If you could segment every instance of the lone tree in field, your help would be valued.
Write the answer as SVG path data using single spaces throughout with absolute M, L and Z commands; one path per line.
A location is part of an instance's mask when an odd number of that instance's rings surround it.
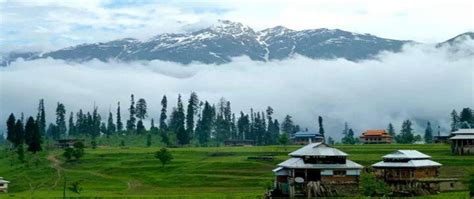
M 165 148 L 161 148 L 159 152 L 158 150 L 155 154 L 155 158 L 159 159 L 162 164 L 162 168 L 163 167 L 173 159 L 173 157 L 171 153 Z

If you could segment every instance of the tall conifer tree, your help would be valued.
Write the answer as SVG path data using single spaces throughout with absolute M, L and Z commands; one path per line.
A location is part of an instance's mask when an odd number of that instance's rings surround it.
M 129 120 L 127 122 L 127 130 L 130 131 L 134 131 L 135 129 L 136 120 L 135 116 L 136 112 L 135 107 L 134 95 L 132 93 L 131 98 L 131 104 L 129 108 Z
M 162 109 L 161 109 L 159 125 L 160 130 L 163 132 L 167 131 L 167 125 L 166 121 L 167 117 L 167 100 L 166 95 L 164 95 L 161 101 Z
M 123 124 L 121 118 L 120 102 L 118 102 L 117 106 L 116 121 L 116 127 L 118 132 L 122 131 L 123 129 Z

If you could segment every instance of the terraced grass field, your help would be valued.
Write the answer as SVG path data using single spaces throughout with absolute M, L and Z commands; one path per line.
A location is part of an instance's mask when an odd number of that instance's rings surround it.
M 68 191 L 67 197 L 150 197 L 183 198 L 259 198 L 271 184 L 273 179 L 271 170 L 275 168 L 277 164 L 287 158 L 287 154 L 301 146 L 292 146 L 285 148 L 278 146 L 265 146 L 263 147 L 221 147 L 199 148 L 176 148 L 170 149 L 174 157 L 173 161 L 163 168 L 158 160 L 153 157 L 154 153 L 160 147 L 132 147 L 128 148 L 110 147 L 100 147 L 96 149 L 86 149 L 86 154 L 79 163 L 65 163 L 61 156 L 62 150 L 54 150 L 43 152 L 35 157 L 28 157 L 29 165 L 18 165 L 8 152 L 0 151 L 0 175 L 11 181 L 9 193 L 0 195 L 0 198 L 15 197 L 62 197 L 65 176 L 68 184 L 78 181 L 84 190 L 79 194 Z M 368 166 L 380 160 L 383 155 L 398 149 L 415 149 L 432 156 L 434 160 L 443 164 L 441 171 L 441 177 L 457 177 L 466 181 L 468 174 L 474 173 L 474 156 L 452 156 L 448 145 L 337 145 L 334 146 L 348 153 L 351 159 L 363 165 Z M 468 198 L 467 192 L 448 192 L 428 198 Z M 258 160 L 248 160 L 248 157 L 275 154 L 275 160 L 266 161 Z

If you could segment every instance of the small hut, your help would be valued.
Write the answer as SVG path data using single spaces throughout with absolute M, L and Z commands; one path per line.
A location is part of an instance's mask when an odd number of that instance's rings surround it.
M 467 155 L 474 154 L 474 129 L 459 129 L 458 131 L 452 132 L 452 137 L 450 138 L 452 146 L 452 153 L 454 154 L 463 155 Z
M 293 144 L 304 145 L 311 143 L 323 142 L 324 138 L 323 136 L 319 134 L 314 132 L 305 131 L 301 131 L 293 134 L 293 135 L 291 138 Z
M 58 139 L 60 140 L 56 140 L 55 146 L 58 148 L 64 148 L 73 147 L 73 146 L 75 143 L 80 142 L 84 143 L 84 139 Z
M 309 144 L 289 154 L 291 158 L 279 164 L 279 167 L 273 170 L 275 177 L 275 187 L 271 195 L 275 197 L 317 196 L 346 195 L 353 195 L 358 193 L 359 176 L 363 166 L 347 159 L 347 154 L 337 149 L 330 147 L 322 142 Z
M 227 146 L 253 146 L 255 145 L 255 141 L 253 140 L 226 140 L 225 142 L 224 140 L 224 145 Z
M 392 143 L 392 141 L 393 137 L 388 134 L 385 130 L 368 130 L 364 132 L 360 137 L 361 142 L 365 144 L 388 144 Z
M 0 177 L 0 193 L 7 193 L 8 191 L 8 187 L 9 181 L 4 180 L 3 177 Z
M 422 195 L 435 193 L 439 191 L 439 181 L 435 180 L 439 174 L 440 163 L 430 160 L 431 157 L 416 150 L 399 150 L 390 154 L 383 156 L 383 161 L 381 161 L 372 165 L 376 176 L 384 181 L 391 186 L 392 190 L 397 193 L 402 193 Z

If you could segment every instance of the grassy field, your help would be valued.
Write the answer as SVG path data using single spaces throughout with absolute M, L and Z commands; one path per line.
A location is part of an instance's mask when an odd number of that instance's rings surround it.
M 117 147 L 100 147 L 96 149 L 87 149 L 84 158 L 78 163 L 64 163 L 60 150 L 53 150 L 41 153 L 35 157 L 28 157 L 30 164 L 19 166 L 17 164 L 11 165 L 12 161 L 11 154 L 5 151 L 0 152 L 0 175 L 11 181 L 9 193 L 0 197 L 62 197 L 62 193 L 65 175 L 68 183 L 79 181 L 83 190 L 80 195 L 71 192 L 67 192 L 68 197 L 155 197 L 178 198 L 259 198 L 271 184 L 273 179 L 271 170 L 275 168 L 278 163 L 286 159 L 289 152 L 301 146 L 289 146 L 286 151 L 283 147 L 273 146 L 263 147 L 222 147 L 200 148 L 175 148 L 171 149 L 174 159 L 170 164 L 163 168 L 158 160 L 154 158 L 153 154 L 159 147 L 146 148 L 142 147 L 121 148 Z M 474 173 L 474 156 L 451 156 L 449 145 L 336 145 L 336 147 L 348 153 L 351 159 L 363 165 L 368 166 L 380 160 L 381 156 L 397 149 L 415 149 L 432 156 L 434 160 L 443 164 L 441 171 L 441 177 L 457 177 L 465 180 L 468 174 Z M 452 192 L 428 197 L 430 198 L 468 198 L 467 192 Z M 276 160 L 270 161 L 247 160 L 248 156 L 257 156 L 266 154 L 276 154 Z

